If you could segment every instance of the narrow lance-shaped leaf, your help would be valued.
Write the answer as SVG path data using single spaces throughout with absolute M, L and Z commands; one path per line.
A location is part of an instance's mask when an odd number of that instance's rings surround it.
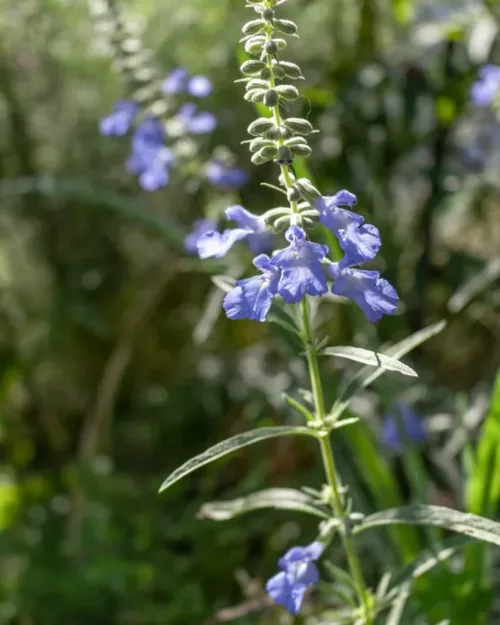
M 163 483 L 160 489 L 160 493 L 173 485 L 177 481 L 201 467 L 235 451 L 259 441 L 284 436 L 298 435 L 317 436 L 315 432 L 309 428 L 296 426 L 283 426 L 279 427 L 266 427 L 239 434 L 217 444 L 201 454 L 194 457 L 189 460 L 173 472 Z
M 290 510 L 307 513 L 323 519 L 329 518 L 328 514 L 310 495 L 298 490 L 286 488 L 272 488 L 259 491 L 246 496 L 228 501 L 217 501 L 205 503 L 198 512 L 198 518 L 209 519 L 220 521 L 228 520 L 243 514 L 256 510 L 270 508 L 285 510 Z
M 418 377 L 418 374 L 408 366 L 396 359 L 386 355 L 361 348 L 346 346 L 336 346 L 323 349 L 320 355 L 324 355 L 342 358 L 354 361 L 373 367 L 375 367 L 413 377 Z
M 416 504 L 409 506 L 385 510 L 366 517 L 361 524 L 354 529 L 355 534 L 378 526 L 394 524 L 425 525 L 435 526 L 500 546 L 500 523 L 491 520 L 477 515 L 461 512 L 456 510 L 438 506 Z
M 361 371 L 348 382 L 341 396 L 335 403 L 332 409 L 332 413 L 338 415 L 348 406 L 352 398 L 361 390 L 365 388 L 385 373 L 385 369 L 378 369 L 374 372 L 368 367 L 364 367 Z M 395 359 L 399 359 L 432 337 L 436 335 L 444 329 L 446 325 L 446 321 L 441 321 L 415 333 L 409 337 L 397 343 L 384 351 L 384 355 Z

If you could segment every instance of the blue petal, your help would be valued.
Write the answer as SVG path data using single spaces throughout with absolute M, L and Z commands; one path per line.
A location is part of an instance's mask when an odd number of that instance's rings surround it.
M 227 253 L 236 242 L 245 238 L 252 232 L 248 229 L 235 228 L 237 229 L 228 229 L 221 233 L 214 231 L 208 232 L 201 237 L 197 244 L 198 251 L 200 258 L 204 259 L 210 257 L 221 258 L 227 254 Z
M 169 172 L 165 165 L 161 164 L 156 164 L 152 167 L 144 170 L 139 177 L 139 183 L 144 190 L 152 192 L 168 185 L 169 179 Z
M 198 113 L 190 119 L 187 125 L 188 131 L 194 134 L 206 134 L 212 132 L 216 128 L 217 124 L 217 119 L 211 112 L 202 111 Z
M 427 434 L 420 416 L 411 408 L 405 403 L 399 400 L 396 405 L 403 419 L 403 423 L 405 430 L 405 432 L 409 440 L 416 443 L 424 443 L 427 439 Z
M 313 562 L 297 562 L 289 566 L 286 571 L 289 581 L 294 585 L 302 585 L 307 586 L 316 584 L 320 580 L 319 572 L 316 566 Z
M 334 280 L 332 292 L 337 295 L 347 297 L 355 302 L 363 311 L 368 320 L 373 323 L 377 321 L 384 315 L 393 314 L 396 310 L 399 298 L 395 290 L 388 281 L 380 277 L 379 272 L 355 269 L 338 265 L 329 265 L 327 270 Z
M 309 545 L 305 547 L 306 553 L 311 560 L 315 561 L 319 559 L 324 552 L 325 546 L 322 542 L 318 541 L 314 541 Z
M 256 233 L 264 231 L 266 229 L 264 220 L 260 217 L 251 213 L 240 205 L 234 205 L 227 208 L 225 212 L 227 219 L 235 221 L 240 227 L 250 229 Z
M 207 232 L 212 231 L 216 229 L 216 225 L 214 221 L 210 219 L 199 219 L 194 222 L 192 231 L 188 234 L 184 241 L 184 247 L 187 252 L 195 255 L 198 251 L 197 244 L 200 238 Z
M 290 584 L 285 573 L 281 572 L 268 580 L 266 584 L 266 592 L 275 603 L 284 607 L 289 612 L 295 615 L 299 613 L 307 588 L 306 586 L 294 586 Z
M 384 419 L 381 437 L 382 444 L 393 451 L 396 452 L 400 451 L 402 447 L 402 443 L 400 435 L 394 417 L 390 415 L 386 415 Z
M 176 68 L 164 79 L 161 85 L 161 89 L 164 94 L 168 95 L 172 95 L 180 93 L 186 90 L 186 83 L 188 79 L 188 72 L 183 68 Z
M 248 180 L 248 174 L 242 169 L 235 167 L 229 167 L 217 160 L 212 160 L 208 165 L 206 171 L 207 178 L 211 184 L 231 188 L 238 188 L 244 185 Z
M 210 95 L 212 91 L 212 83 L 207 77 L 199 75 L 200 76 L 193 76 L 188 82 L 187 86 L 187 90 L 192 96 L 199 97 L 206 97 Z
M 297 226 L 291 226 L 286 233 L 286 238 L 291 243 L 289 247 L 277 253 L 273 258 L 273 263 L 282 269 L 282 274 L 278 288 L 278 292 L 287 303 L 297 303 L 307 294 L 314 296 L 320 296 L 327 292 L 327 284 L 321 261 L 328 251 L 328 247 L 305 240 L 305 232 Z
M 101 134 L 107 136 L 122 136 L 127 133 L 138 111 L 137 103 L 129 100 L 121 100 L 116 102 L 112 113 L 101 120 L 99 126 Z

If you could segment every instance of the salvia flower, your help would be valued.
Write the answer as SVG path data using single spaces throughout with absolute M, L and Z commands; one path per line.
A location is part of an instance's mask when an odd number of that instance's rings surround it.
M 333 196 L 318 197 L 314 202 L 314 206 L 318 210 L 321 223 L 330 229 L 336 236 L 342 249 L 352 265 L 372 260 L 379 251 L 381 244 L 380 234 L 377 228 L 370 224 L 364 225 L 364 218 L 357 213 L 340 207 L 347 206 L 352 207 L 357 201 L 356 196 L 346 190 L 342 190 Z
M 172 151 L 165 144 L 165 133 L 160 121 L 151 116 L 135 129 L 132 138 L 132 151 L 127 162 L 128 170 L 139 176 L 139 183 L 146 191 L 154 191 L 167 185 L 169 181 L 169 168 L 174 159 Z
M 487 64 L 480 69 L 479 74 L 479 78 L 472 86 L 470 92 L 471 99 L 474 104 L 481 107 L 487 107 L 491 105 L 497 97 L 500 92 L 500 66 L 491 64 Z
M 333 280 L 332 289 L 333 294 L 349 298 L 357 304 L 371 323 L 378 321 L 384 315 L 391 315 L 396 311 L 399 299 L 394 287 L 376 271 L 364 270 L 350 266 L 349 260 L 345 258 L 337 263 L 331 263 L 326 266 L 326 271 Z
M 211 113 L 207 111 L 199 111 L 197 106 L 193 103 L 185 103 L 180 109 L 178 115 L 186 131 L 192 134 L 207 134 L 213 131 L 217 124 L 216 117 Z
M 236 221 L 238 228 L 228 229 L 221 233 L 215 230 L 207 232 L 198 240 L 197 246 L 200 258 L 209 258 L 210 257 L 221 258 L 226 255 L 233 245 L 238 241 L 246 239 L 253 252 L 258 253 L 269 247 L 270 241 L 270 234 L 262 217 L 257 216 L 251 213 L 238 204 L 227 208 L 225 214 L 228 219 Z
M 290 242 L 290 246 L 278 252 L 273 258 L 273 263 L 282 270 L 282 273 L 278 288 L 278 292 L 287 303 L 297 303 L 307 295 L 319 296 L 327 292 L 327 280 L 321 262 L 328 252 L 327 246 L 307 241 L 303 230 L 297 226 L 291 226 L 286 232 L 285 237 Z
M 206 168 L 206 176 L 208 181 L 212 184 L 219 187 L 228 189 L 233 188 L 239 188 L 245 185 L 248 180 L 248 175 L 242 168 L 228 166 L 218 159 L 214 159 L 209 162 Z
M 187 235 L 184 241 L 184 247 L 185 251 L 191 254 L 197 254 L 198 250 L 197 245 L 201 237 L 205 234 L 216 229 L 216 223 L 210 219 L 202 218 L 204 219 L 199 219 L 194 222 L 192 231 Z
M 161 86 L 162 92 L 166 95 L 176 95 L 182 93 L 187 93 L 195 97 L 206 97 L 210 95 L 212 91 L 212 83 L 207 77 L 199 75 L 191 77 L 185 68 L 176 68 L 164 79 Z
M 280 272 L 267 255 L 261 254 L 254 259 L 253 263 L 263 274 L 237 281 L 234 288 L 226 295 L 223 302 L 223 306 L 227 316 L 232 320 L 245 318 L 262 322 L 264 321 L 272 303 L 273 296 L 277 293 L 278 283 L 280 276 Z
M 392 414 L 385 414 L 381 438 L 383 445 L 395 452 L 402 451 L 404 438 L 413 443 L 421 444 L 426 442 L 427 438 L 427 434 L 421 419 L 417 413 L 403 401 L 397 401 L 396 407 L 399 417 Z
M 99 125 L 100 133 L 106 136 L 124 136 L 129 130 L 138 112 L 138 106 L 133 100 L 120 100 L 115 103 L 112 113 L 101 120 Z
M 314 562 L 319 559 L 324 550 L 324 545 L 317 540 L 306 547 L 293 547 L 277 562 L 281 571 L 270 579 L 266 585 L 266 590 L 271 599 L 276 603 L 283 606 L 286 610 L 295 615 L 300 611 L 307 589 L 319 581 L 319 572 Z

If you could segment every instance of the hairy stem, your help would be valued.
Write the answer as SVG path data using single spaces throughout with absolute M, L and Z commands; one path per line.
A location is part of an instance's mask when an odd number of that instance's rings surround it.
M 330 433 L 326 432 L 320 439 L 321 452 L 325 474 L 330 488 L 330 503 L 334 516 L 341 522 L 341 539 L 348 562 L 360 606 L 362 610 L 366 625 L 372 625 L 373 617 L 360 562 L 349 527 L 341 495 L 330 438 Z M 301 305 L 302 327 L 316 415 L 317 420 L 324 421 L 325 417 L 325 411 L 323 394 L 316 349 L 314 344 L 307 300 L 303 299 Z

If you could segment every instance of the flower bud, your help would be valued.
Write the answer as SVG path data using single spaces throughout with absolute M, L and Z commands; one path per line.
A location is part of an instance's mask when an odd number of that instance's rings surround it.
M 265 45 L 265 49 L 266 53 L 273 56 L 277 54 L 278 50 L 277 43 L 273 40 L 269 40 Z
M 257 152 L 263 148 L 269 146 L 273 146 L 275 145 L 273 141 L 264 139 L 259 137 L 257 138 L 252 140 L 249 145 L 250 152 L 253 153 Z
M 250 135 L 254 136 L 258 136 L 263 134 L 267 132 L 267 131 L 275 126 L 274 119 L 261 117 L 256 120 L 250 124 L 247 131 Z
M 295 185 L 299 190 L 301 195 L 306 201 L 311 202 L 317 197 L 321 197 L 321 194 L 318 189 L 316 189 L 308 179 L 304 178 L 300 178 L 295 181 Z
M 246 85 L 246 90 L 248 91 L 254 89 L 268 89 L 268 84 L 267 82 L 260 79 L 252 78 L 254 79 L 249 80 Z
M 273 107 L 277 105 L 279 101 L 279 95 L 276 89 L 270 89 L 266 91 L 266 92 L 263 99 L 264 103 L 267 107 Z
M 252 164 L 257 165 L 261 165 L 265 163 L 269 159 L 264 158 L 259 152 L 256 153 L 251 156 L 251 160 Z
M 297 27 L 295 23 L 289 20 L 281 19 L 274 20 L 274 25 L 275 29 L 287 35 L 295 35 L 297 32 Z
M 291 138 L 292 134 L 290 130 L 283 126 L 277 125 L 275 124 L 265 132 L 265 137 L 274 140 L 282 139 L 286 139 Z
M 301 194 L 298 188 L 294 186 L 293 186 L 288 189 L 287 194 L 287 198 L 289 202 L 298 202 L 301 198 Z
M 283 121 L 285 126 L 295 133 L 302 135 L 307 135 L 311 133 L 313 129 L 312 125 L 306 120 L 302 118 L 289 118 Z
M 303 77 L 300 68 L 297 64 L 285 61 L 280 61 L 279 66 L 283 71 L 286 77 L 295 80 Z
M 285 73 L 283 69 L 277 64 L 276 63 L 273 67 L 273 73 L 275 78 L 281 80 L 285 77 Z
M 277 158 L 277 162 L 281 165 L 289 165 L 293 163 L 293 159 L 294 157 L 292 151 L 286 146 L 282 146 L 278 149 Z
M 307 145 L 307 141 L 304 137 L 300 136 L 296 136 L 286 140 L 285 143 L 286 146 L 292 148 L 297 146 L 306 145 Z
M 252 163 L 259 165 L 271 160 L 275 160 L 277 153 L 277 148 L 274 146 L 266 146 L 254 154 L 251 159 Z
M 265 20 L 270 22 L 273 21 L 273 20 L 275 13 L 273 9 L 271 8 L 265 8 L 262 13 L 262 18 Z
M 260 54 L 266 41 L 265 37 L 261 35 L 256 36 L 251 38 L 245 42 L 245 51 L 252 55 Z
M 290 147 L 292 151 L 295 156 L 299 156 L 308 157 L 311 155 L 312 151 L 310 147 L 306 144 L 300 144 L 298 145 Z
M 271 77 L 272 75 L 271 71 L 268 67 L 264 67 L 261 72 L 260 75 L 261 79 L 266 80 L 268 81 Z
M 261 61 L 257 60 L 248 60 L 241 65 L 240 70 L 243 74 L 250 75 L 255 75 L 262 71 L 262 70 L 267 69 L 265 63 Z
M 254 89 L 247 91 L 244 95 L 244 99 L 249 102 L 253 102 L 262 101 L 267 90 L 263 89 Z M 255 97 L 256 99 L 253 98 Z
M 281 98 L 291 101 L 295 100 L 299 98 L 300 94 L 297 88 L 291 85 L 282 85 L 275 88 Z
M 262 31 L 265 26 L 265 21 L 262 19 L 258 19 L 247 22 L 242 29 L 243 34 L 248 36 L 254 35 Z

